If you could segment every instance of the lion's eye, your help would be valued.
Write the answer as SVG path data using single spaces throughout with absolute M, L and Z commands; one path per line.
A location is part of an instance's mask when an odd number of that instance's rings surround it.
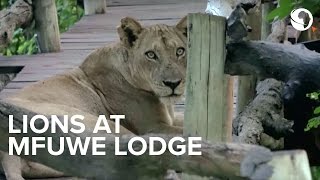
M 157 58 L 156 54 L 152 51 L 149 51 L 144 54 L 148 57 L 147 58 L 154 60 L 158 59 Z
M 185 49 L 181 47 L 177 49 L 176 54 L 177 56 L 181 56 L 185 53 Z

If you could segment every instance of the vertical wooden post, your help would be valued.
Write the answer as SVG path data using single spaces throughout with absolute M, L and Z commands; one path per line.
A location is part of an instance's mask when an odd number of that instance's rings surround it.
M 231 131 L 225 128 L 225 124 L 227 116 L 227 91 L 228 77 L 224 74 L 225 52 L 225 18 L 223 17 L 197 13 L 188 15 L 189 39 L 188 52 L 186 105 L 184 125 L 184 135 L 201 136 L 206 139 L 216 142 L 226 141 L 227 135 Z
M 52 52 L 56 52 L 60 51 L 60 35 L 58 23 L 57 12 L 55 2 L 55 0 L 33 0 L 34 9 L 35 27 L 38 38 L 40 49 L 42 53 Z
M 232 76 L 228 76 L 227 95 L 227 102 L 228 106 L 227 113 L 227 122 L 225 122 L 226 129 L 231 131 L 226 133 L 227 135 L 227 140 L 230 141 L 232 140 L 232 122 L 235 117 L 235 112 L 236 106 L 235 108 L 234 87 L 235 77 Z M 227 17 L 231 14 L 233 10 L 231 7 L 235 5 L 233 1 L 209 1 L 207 5 L 206 13 L 213 15 Z
M 261 4 L 261 12 L 262 16 L 261 21 L 262 19 L 261 26 L 261 40 L 265 40 L 270 35 L 271 31 L 271 23 L 267 20 L 267 16 L 274 8 L 275 7 L 272 1 L 270 2 L 265 2 Z
M 239 76 L 238 79 L 237 100 L 237 106 L 236 110 L 238 114 L 243 111 L 250 101 L 253 100 L 255 94 L 255 90 L 257 78 L 254 76 Z M 261 11 L 259 11 L 249 15 L 247 20 L 249 25 L 252 27 L 252 32 L 249 33 L 248 38 L 248 39 L 253 40 L 260 40 L 261 38 Z
M 230 79 L 224 74 L 225 54 L 225 35 L 226 19 L 223 17 L 197 13 L 198 14 L 189 14 L 188 19 L 188 54 L 187 77 L 186 104 L 184 124 L 184 135 L 191 136 L 200 136 L 204 139 L 214 142 L 223 142 L 231 140 L 231 127 L 227 119 L 228 108 L 228 95 L 233 96 L 227 92 L 228 80 Z M 202 178 L 183 174 L 183 179 L 205 179 L 207 178 Z M 232 100 L 231 104 L 229 104 L 232 108 Z
M 84 3 L 85 15 L 100 14 L 104 14 L 106 12 L 106 8 L 107 4 L 106 5 L 106 0 L 84 0 Z

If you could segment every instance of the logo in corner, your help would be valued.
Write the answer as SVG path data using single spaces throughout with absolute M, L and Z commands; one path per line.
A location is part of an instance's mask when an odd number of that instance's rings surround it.
M 312 26 L 313 22 L 313 17 L 310 11 L 304 8 L 300 8 L 292 10 L 290 15 L 291 17 L 291 24 L 296 30 L 300 31 L 304 31 L 308 29 Z

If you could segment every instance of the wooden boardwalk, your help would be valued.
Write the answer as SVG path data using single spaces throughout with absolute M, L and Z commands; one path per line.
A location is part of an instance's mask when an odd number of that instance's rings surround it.
M 140 21 L 143 25 L 157 24 L 160 23 L 172 25 L 178 22 L 178 20 L 189 13 L 198 12 L 204 12 L 207 0 L 108 0 L 107 14 L 99 15 L 85 16 L 67 32 L 61 35 L 62 51 L 58 53 L 39 54 L 30 56 L 20 56 L 6 57 L 0 56 L 0 71 L 5 70 L 8 66 L 13 67 L 21 67 L 22 69 L 12 81 L 6 86 L 4 90 L 0 92 L 0 99 L 2 99 L 12 95 L 22 88 L 35 82 L 69 70 L 79 65 L 92 50 L 118 40 L 118 37 L 116 31 L 116 27 L 119 23 L 121 18 L 128 16 L 133 17 Z

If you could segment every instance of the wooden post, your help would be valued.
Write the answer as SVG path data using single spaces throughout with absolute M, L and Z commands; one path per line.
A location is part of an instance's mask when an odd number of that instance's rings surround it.
M 275 7 L 272 1 L 270 2 L 265 2 L 261 4 L 261 18 L 262 22 L 261 23 L 261 40 L 266 40 L 269 35 L 270 35 L 271 31 L 271 23 L 267 20 L 267 16 L 274 8 Z
M 188 34 L 189 41 L 187 73 L 187 86 L 186 105 L 184 125 L 184 135 L 201 136 L 205 139 L 215 142 L 222 142 L 227 140 L 227 138 L 231 132 L 231 127 L 226 127 L 225 124 L 227 120 L 227 91 L 228 77 L 224 74 L 225 52 L 225 27 L 226 19 L 223 17 L 197 13 L 188 15 L 188 25 L 189 29 Z
M 228 110 L 228 102 L 230 102 L 229 107 L 233 105 L 232 101 L 228 101 L 228 95 L 232 96 L 227 89 L 229 78 L 224 74 L 225 52 L 225 43 L 226 39 L 225 35 L 226 19 L 223 17 L 197 13 L 198 14 L 189 14 L 188 19 L 188 53 L 186 103 L 184 126 L 184 135 L 191 136 L 200 136 L 204 139 L 209 140 L 212 142 L 220 142 L 231 141 L 232 130 L 230 124 L 231 118 L 228 122 Z M 192 179 L 207 179 L 204 178 L 183 174 L 183 180 Z
M 84 0 L 84 3 L 85 15 L 100 14 L 104 14 L 106 11 L 106 0 Z
M 257 78 L 254 76 L 239 76 L 238 79 L 237 99 L 236 103 L 237 103 L 236 113 L 238 114 L 243 111 L 245 107 L 249 104 L 249 102 L 253 100 L 255 94 L 255 90 Z M 252 31 L 248 35 L 248 39 L 253 40 L 260 40 L 261 38 L 261 10 L 256 12 L 249 15 L 247 20 L 249 25 L 252 27 Z
M 57 12 L 55 2 L 55 0 L 33 0 L 34 8 L 35 27 L 38 38 L 40 49 L 42 53 L 52 52 L 56 52 L 60 51 L 60 36 L 58 23 Z
M 225 123 L 226 129 L 231 131 L 230 132 L 226 132 L 227 138 L 226 136 L 227 141 L 232 141 L 232 126 L 233 120 L 235 117 L 235 113 L 236 105 L 235 107 L 234 88 L 234 82 L 235 77 L 231 76 L 228 76 L 227 95 L 227 105 L 228 103 L 227 111 L 227 120 Z M 229 17 L 231 14 L 233 10 L 233 8 L 232 8 L 235 4 L 235 2 L 231 1 L 209 1 L 207 5 L 207 8 L 205 12 L 209 14 L 218 16 Z M 225 42 L 228 43 L 228 37 Z

